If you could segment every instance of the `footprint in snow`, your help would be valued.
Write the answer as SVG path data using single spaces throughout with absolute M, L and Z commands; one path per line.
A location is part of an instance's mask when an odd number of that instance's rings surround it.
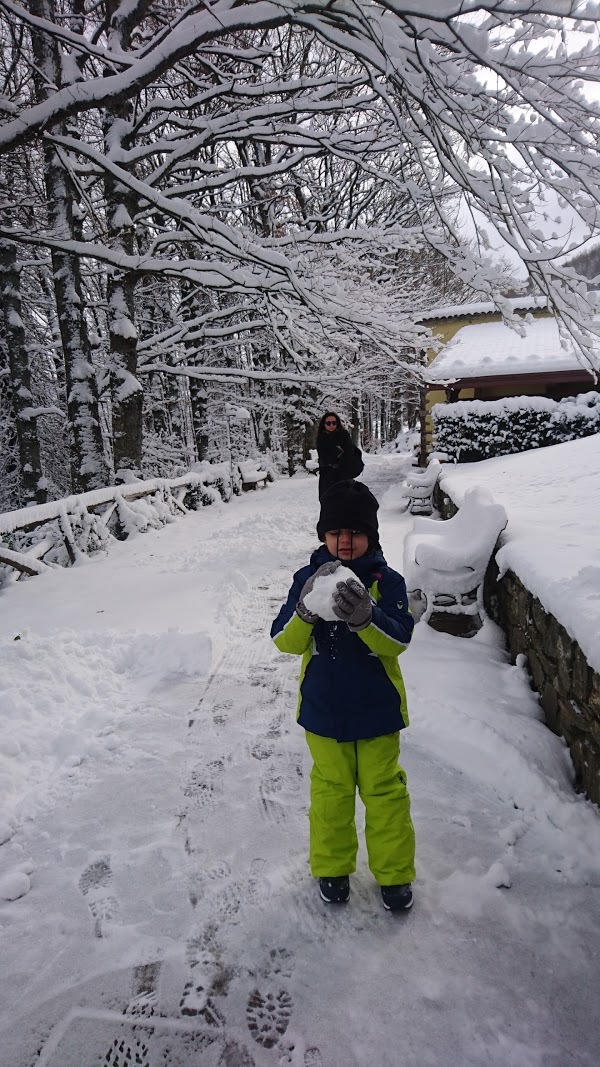
M 274 948 L 270 950 L 268 958 L 261 972 L 264 978 L 275 976 L 283 978 L 291 978 L 295 964 L 295 953 L 291 950 L 284 947 L 282 948 Z
M 236 1041 L 230 1040 L 226 1044 L 216 1067 L 255 1067 L 255 1061 L 246 1047 L 237 1043 Z
M 263 858 L 258 857 L 253 859 L 250 865 L 249 876 L 246 885 L 246 892 L 245 897 L 247 902 L 252 905 L 256 905 L 260 901 L 265 901 L 270 893 L 270 884 L 262 877 L 266 862 Z
M 251 993 L 247 1001 L 246 1018 L 248 1028 L 255 1042 L 266 1048 L 273 1048 L 284 1034 L 289 1024 L 293 1006 L 290 994 L 283 989 L 278 992 L 267 991 L 263 992 L 255 988 Z
M 184 789 L 184 796 L 197 808 L 210 808 L 216 801 L 218 794 L 214 780 L 207 774 L 207 770 L 203 765 L 193 769 L 187 784 Z
M 160 969 L 160 963 L 156 963 L 141 965 L 134 970 L 134 987 L 136 991 L 124 1010 L 124 1015 L 144 1019 L 154 1016 L 158 1007 L 158 997 L 155 987 Z M 102 1062 L 101 1067 L 150 1067 L 150 1051 L 143 1039 L 135 1037 L 133 1033 L 127 1037 L 115 1037 Z
M 149 1048 L 141 1039 L 115 1038 L 111 1047 L 105 1056 L 100 1067 L 150 1067 Z
M 116 899 L 110 892 L 110 888 L 112 881 L 112 871 L 110 863 L 110 857 L 103 857 L 89 865 L 82 873 L 79 880 L 79 888 L 85 899 L 94 920 L 94 933 L 96 937 L 101 938 L 105 936 L 107 924 L 116 918 L 118 911 L 118 903 Z
M 216 997 L 225 998 L 229 991 L 230 984 L 238 973 L 235 969 L 224 962 L 221 948 L 214 938 L 214 932 L 211 928 L 207 929 L 189 941 L 186 947 L 185 959 L 190 969 L 192 980 L 195 986 L 201 985 L 207 992 L 207 1001 L 214 1006 L 214 1001 L 210 999 Z
M 304 1067 L 323 1067 L 323 1060 L 320 1051 L 317 1047 L 312 1047 L 307 1049 L 304 1056 Z
M 125 1014 L 143 1018 L 149 1018 L 155 1015 L 158 1005 L 158 995 L 156 991 L 152 990 L 139 993 L 130 1001 L 125 1011 Z
M 279 1048 L 282 1054 L 279 1060 L 279 1067 L 287 1067 L 287 1065 L 295 1067 L 301 1062 L 304 1067 L 323 1067 L 323 1059 L 320 1051 L 315 1045 L 305 1050 L 304 1043 L 301 1038 L 297 1039 L 289 1030 L 288 1033 L 280 1043 Z
M 185 1017 L 202 1017 L 209 1026 L 221 1027 L 225 1026 L 225 1019 L 209 995 L 205 985 L 190 980 L 186 984 L 179 1005 L 180 1014 Z
M 252 757 L 258 760 L 265 760 L 271 757 L 275 750 L 275 746 L 263 740 L 260 740 L 253 744 L 250 750 Z

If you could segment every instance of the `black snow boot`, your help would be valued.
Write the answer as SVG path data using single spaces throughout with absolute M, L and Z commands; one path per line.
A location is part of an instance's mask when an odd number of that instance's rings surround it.
M 400 885 L 381 886 L 381 892 L 384 908 L 391 911 L 400 911 L 409 909 L 413 903 L 413 896 L 411 884 L 404 884 Z
M 328 878 L 323 877 L 319 879 L 319 886 L 321 898 L 328 903 L 346 903 L 349 899 L 350 891 L 349 876 L 340 876 Z

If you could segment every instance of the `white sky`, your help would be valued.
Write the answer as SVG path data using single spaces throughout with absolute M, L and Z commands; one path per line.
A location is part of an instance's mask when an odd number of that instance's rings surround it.
M 536 228 L 548 235 L 549 244 L 556 249 L 557 258 L 566 255 L 572 255 L 584 251 L 588 245 L 597 240 L 597 235 L 590 236 L 589 231 L 578 216 L 559 207 L 553 195 L 548 193 L 544 202 L 540 201 L 536 221 Z M 479 211 L 469 211 L 462 196 L 457 215 L 457 224 L 460 230 L 468 239 L 478 243 L 478 250 L 484 255 L 500 257 L 511 269 L 515 285 L 527 282 L 527 271 L 519 256 L 487 218 Z
M 414 908 L 402 917 L 384 912 L 362 848 L 349 906 L 337 911 L 321 903 L 306 862 L 309 763 L 302 729 L 293 722 L 298 660 L 278 654 L 267 631 L 296 569 L 316 544 L 317 483 L 308 475 L 277 484 L 114 546 L 109 556 L 0 590 L 1 820 L 14 834 L 0 849 L 0 886 L 32 886 L 22 898 L 0 904 L 0 1062 L 7 1067 L 121 1067 L 137 1054 L 140 1067 L 276 1067 L 398 1067 L 482 1067 L 596 1067 L 599 1042 L 600 826 L 597 809 L 572 791 L 572 766 L 563 742 L 546 729 L 523 668 L 510 665 L 500 632 L 490 623 L 471 641 L 439 634 L 420 623 L 403 661 L 412 725 L 403 735 L 402 759 L 408 773 L 418 845 Z M 536 487 L 536 502 L 520 500 L 497 478 L 517 533 L 503 551 L 544 587 L 540 542 L 550 569 L 564 548 L 568 520 L 558 524 L 557 471 L 581 480 L 577 511 L 568 511 L 575 545 L 581 518 L 594 517 L 589 462 L 574 450 L 563 464 L 542 452 L 527 475 Z M 403 539 L 412 521 L 401 512 L 398 489 L 407 460 L 392 456 L 368 458 L 364 478 L 381 500 L 381 539 L 390 564 L 401 570 Z M 553 598 L 582 587 L 590 540 L 580 543 L 579 582 L 564 571 L 547 588 Z

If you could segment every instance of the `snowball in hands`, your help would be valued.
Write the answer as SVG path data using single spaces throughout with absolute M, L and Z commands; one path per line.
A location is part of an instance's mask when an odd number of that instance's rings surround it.
M 358 583 L 360 579 L 349 569 L 339 565 L 332 573 L 316 577 L 312 590 L 304 598 L 304 604 L 306 609 L 326 621 L 340 622 L 340 620 L 333 610 L 334 606 L 333 595 L 337 588 L 337 583 L 351 579 Z

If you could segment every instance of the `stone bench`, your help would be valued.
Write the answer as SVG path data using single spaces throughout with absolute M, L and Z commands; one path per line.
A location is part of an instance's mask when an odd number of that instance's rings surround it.
M 417 517 L 406 539 L 404 549 L 404 574 L 411 602 L 421 608 L 422 616 L 427 622 L 433 612 L 440 613 L 480 615 L 483 611 L 482 587 L 487 566 L 499 536 L 508 521 L 503 505 L 495 503 L 487 489 L 476 486 L 467 490 L 462 506 L 454 517 L 444 522 L 429 518 Z
M 268 480 L 268 471 L 257 468 L 254 462 L 250 461 L 242 461 L 239 465 L 242 487 L 243 491 L 255 490 L 265 487 Z
M 436 460 L 432 460 L 425 469 L 418 468 L 410 471 L 405 478 L 403 485 L 403 494 L 408 500 L 408 509 L 411 514 L 420 515 L 430 515 L 434 509 L 433 496 L 442 465 Z

